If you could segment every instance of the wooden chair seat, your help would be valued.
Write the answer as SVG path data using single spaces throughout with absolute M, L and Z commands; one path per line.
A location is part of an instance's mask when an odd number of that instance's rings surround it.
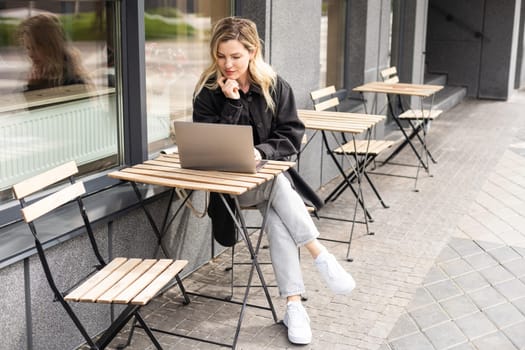
M 144 259 L 119 257 L 114 259 L 102 269 L 93 275 L 79 286 L 65 296 L 64 300 L 75 302 L 108 303 L 122 304 L 145 305 L 154 297 L 189 263 L 185 260 L 161 259 Z
M 433 120 L 440 116 L 441 115 L 443 111 L 441 110 L 434 110 L 425 109 L 421 110 L 415 109 L 409 109 L 398 116 L 399 119 L 408 120 Z
M 354 145 L 354 141 L 349 141 L 341 147 L 334 149 L 334 152 L 338 154 L 352 154 L 363 155 L 367 154 L 371 156 L 377 156 L 382 152 L 393 146 L 395 143 L 394 141 L 380 140 L 369 140 L 371 141 L 363 140 L 356 140 Z

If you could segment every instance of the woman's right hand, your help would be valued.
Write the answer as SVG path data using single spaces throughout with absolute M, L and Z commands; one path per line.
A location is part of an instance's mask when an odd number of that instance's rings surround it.
M 232 99 L 238 99 L 240 98 L 239 89 L 239 85 L 237 81 L 222 76 L 218 76 L 217 81 L 218 85 L 220 86 L 223 93 L 227 98 Z

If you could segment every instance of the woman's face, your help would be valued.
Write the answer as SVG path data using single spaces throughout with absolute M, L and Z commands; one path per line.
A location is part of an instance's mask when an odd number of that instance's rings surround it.
M 27 53 L 29 57 L 33 62 L 33 63 L 37 65 L 43 63 L 44 58 L 43 58 L 41 53 L 39 51 L 35 46 L 36 45 L 27 34 L 24 34 L 23 39 L 23 43 L 27 51 Z
M 217 64 L 223 76 L 229 79 L 236 80 L 242 83 L 246 83 L 248 79 L 248 68 L 250 60 L 253 55 L 244 46 L 239 40 L 229 40 L 219 44 L 217 52 Z

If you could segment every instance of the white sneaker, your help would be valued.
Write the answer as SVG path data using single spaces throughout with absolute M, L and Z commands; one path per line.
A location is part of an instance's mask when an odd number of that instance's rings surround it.
M 283 322 L 288 329 L 288 338 L 291 343 L 298 344 L 308 344 L 311 342 L 312 336 L 310 325 L 310 320 L 308 315 L 301 302 L 297 301 L 292 301 L 287 303 L 287 309 L 284 317 Z
M 314 261 L 316 266 L 330 289 L 337 294 L 348 294 L 355 288 L 356 284 L 352 276 L 347 272 L 343 268 L 336 259 L 334 255 L 327 252 L 328 251 L 323 251 Z

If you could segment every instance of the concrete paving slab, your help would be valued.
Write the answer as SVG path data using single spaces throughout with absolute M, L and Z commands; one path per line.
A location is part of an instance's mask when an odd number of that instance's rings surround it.
M 476 290 L 484 287 L 487 285 L 487 281 L 479 272 L 476 271 L 454 278 L 454 281 L 463 292 L 467 292 Z
M 465 295 L 461 295 L 456 297 L 439 302 L 441 306 L 446 313 L 453 319 L 455 319 L 477 312 L 478 310 L 477 306 Z
M 478 350 L 492 350 L 496 349 L 501 350 L 515 350 L 517 349 L 510 341 L 503 332 L 498 332 L 494 333 L 473 341 L 473 345 L 474 344 Z
M 525 316 L 515 307 L 510 303 L 505 303 L 488 308 L 484 310 L 485 313 L 492 322 L 494 322 L 499 329 L 505 328 L 505 327 L 525 321 Z
M 489 285 L 484 288 L 475 291 L 467 294 L 481 310 L 485 309 L 489 307 L 494 306 L 506 302 L 506 299 L 492 286 Z
M 488 319 L 484 313 L 479 312 L 454 320 L 459 329 L 471 340 L 493 333 L 497 331 L 497 327 Z
M 509 339 L 513 344 L 515 346 L 519 349 L 521 349 L 525 348 L 525 322 L 522 322 L 509 327 L 503 330 L 503 332 Z
M 454 323 L 450 321 L 425 330 L 423 332 L 428 338 L 434 347 L 434 348 L 439 350 L 443 349 L 447 349 L 454 346 L 464 343 L 468 340 L 464 334 Z

